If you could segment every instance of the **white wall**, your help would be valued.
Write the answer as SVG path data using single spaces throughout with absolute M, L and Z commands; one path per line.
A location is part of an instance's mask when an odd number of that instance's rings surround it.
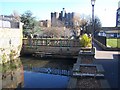
M 120 8 L 120 0 L 118 3 L 118 8 Z
M 21 47 L 22 47 L 22 37 L 23 39 L 22 26 L 20 29 L 16 29 L 6 28 L 0 28 L 0 64 L 2 64 L 3 56 L 4 52 L 6 56 L 6 61 L 9 60 L 9 57 L 11 50 L 14 50 L 19 53 L 18 54 L 19 57 L 20 50 L 18 51 L 18 46 Z

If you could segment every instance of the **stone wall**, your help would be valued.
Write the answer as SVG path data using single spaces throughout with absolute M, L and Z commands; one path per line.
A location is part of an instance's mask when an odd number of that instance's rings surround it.
M 23 36 L 22 29 L 22 23 L 20 23 L 20 28 L 14 28 L 16 29 L 12 28 L 0 28 L 0 64 L 4 63 L 11 60 L 12 59 L 17 58 L 15 57 L 19 57 L 22 46 L 22 40 Z

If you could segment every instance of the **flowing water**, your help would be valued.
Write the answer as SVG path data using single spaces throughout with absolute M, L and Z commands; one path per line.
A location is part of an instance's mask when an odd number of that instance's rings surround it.
M 2 68 L 2 87 L 5 88 L 65 88 L 63 89 L 67 88 L 67 85 L 70 78 L 70 76 L 66 74 L 61 74 L 61 72 L 63 73 L 67 73 L 72 70 L 73 66 L 73 64 L 77 61 L 74 59 L 60 59 L 46 58 L 42 59 L 44 58 L 25 57 L 21 57 L 13 61 L 3 65 Z M 53 72 L 55 73 L 50 73 Z M 48 71 L 45 71 L 46 70 Z

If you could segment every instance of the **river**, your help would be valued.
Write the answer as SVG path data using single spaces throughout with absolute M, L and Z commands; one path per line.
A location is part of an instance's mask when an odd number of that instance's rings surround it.
M 66 73 L 72 70 L 73 66 L 73 65 L 76 61 L 76 59 L 61 59 L 55 58 L 57 59 L 49 58 L 43 58 L 25 57 L 21 57 L 8 63 L 3 65 L 2 68 L 2 87 L 5 88 L 65 88 L 63 89 L 67 88 L 67 85 L 70 78 L 70 76 L 65 74 L 60 74 L 60 72 Z M 51 72 L 53 71 L 54 73 Z

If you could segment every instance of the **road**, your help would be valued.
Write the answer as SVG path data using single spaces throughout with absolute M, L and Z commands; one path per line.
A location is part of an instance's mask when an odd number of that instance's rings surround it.
M 118 80 L 119 81 L 120 81 L 118 77 L 118 70 L 120 69 L 118 69 L 120 65 L 120 62 L 118 62 L 120 57 L 120 52 L 116 51 L 105 51 L 101 49 L 103 48 L 99 47 L 96 43 L 94 43 L 94 47 L 96 47 L 95 58 L 95 63 L 98 64 L 102 64 L 105 71 L 105 78 L 108 82 L 111 88 L 119 88 L 117 87 L 120 86 L 119 84 L 118 86 Z

